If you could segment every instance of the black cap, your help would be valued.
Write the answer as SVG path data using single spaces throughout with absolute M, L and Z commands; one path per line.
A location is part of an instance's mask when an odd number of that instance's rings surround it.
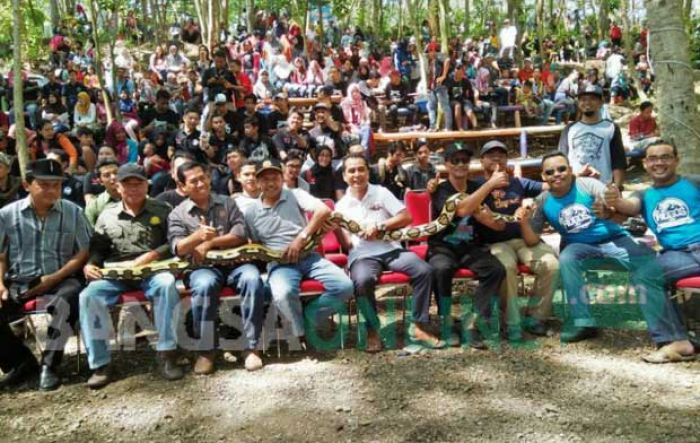
M 323 102 L 319 102 L 315 104 L 313 109 L 315 110 L 322 109 L 326 110 L 330 110 L 330 106 L 327 103 Z
M 45 180 L 63 180 L 64 178 L 63 168 L 60 162 L 52 159 L 42 159 L 31 162 L 28 167 L 25 175 L 29 178 Z
M 420 138 L 417 140 L 416 149 L 416 150 L 421 147 L 425 145 L 428 145 L 428 140 L 425 138 Z
M 507 153 L 508 151 L 507 146 L 503 143 L 497 140 L 493 140 L 488 142 L 483 145 L 480 151 L 480 156 L 484 155 L 488 152 L 493 150 L 498 149 L 502 150 Z
M 256 170 L 256 177 L 258 177 L 264 172 L 270 170 L 278 171 L 281 175 L 282 171 L 282 166 L 279 160 L 275 159 L 268 159 L 261 162 L 257 165 Z
M 472 150 L 458 143 L 452 143 L 444 150 L 443 155 L 444 159 L 448 161 L 454 156 L 459 153 L 464 153 L 471 157 L 473 154 Z
M 147 176 L 143 167 L 133 163 L 128 163 L 119 167 L 117 174 L 117 180 L 120 182 L 130 178 L 137 178 L 143 180 L 147 180 Z
M 599 86 L 591 84 L 587 85 L 586 85 L 583 89 L 579 91 L 577 96 L 580 97 L 584 95 L 595 95 L 602 99 L 603 97 L 603 91 Z

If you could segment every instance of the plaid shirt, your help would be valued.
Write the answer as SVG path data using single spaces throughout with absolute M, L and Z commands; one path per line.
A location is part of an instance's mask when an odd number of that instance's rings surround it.
M 12 203 L 0 209 L 0 250 L 6 255 L 7 269 L 6 279 L 15 282 L 26 283 L 35 278 L 58 271 L 79 251 L 87 250 L 89 246 L 92 230 L 81 208 L 68 201 L 59 199 L 50 210 L 47 216 L 43 221 L 36 215 L 29 196 L 24 199 Z

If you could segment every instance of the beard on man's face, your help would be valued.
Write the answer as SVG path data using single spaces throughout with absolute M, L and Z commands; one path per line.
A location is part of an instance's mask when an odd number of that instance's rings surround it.
M 593 117 L 598 112 L 593 110 L 583 111 L 583 115 L 587 117 Z

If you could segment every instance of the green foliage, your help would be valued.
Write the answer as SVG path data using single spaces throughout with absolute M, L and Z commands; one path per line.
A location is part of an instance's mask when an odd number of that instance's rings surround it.
M 700 69 L 700 16 L 695 18 L 691 19 L 691 23 L 690 30 L 691 28 L 690 39 L 690 57 L 691 65 L 696 69 Z
M 44 23 L 47 18 L 44 12 L 33 2 L 28 2 L 24 1 L 21 5 L 22 31 L 23 37 L 22 46 L 23 54 L 26 59 L 33 60 L 44 57 L 47 53 L 48 49 L 43 34 L 43 27 Z M 12 59 L 13 36 L 11 31 L 14 27 L 12 8 L 8 0 L 6 8 L 0 9 L 0 29 L 6 30 L 0 34 L 0 60 Z

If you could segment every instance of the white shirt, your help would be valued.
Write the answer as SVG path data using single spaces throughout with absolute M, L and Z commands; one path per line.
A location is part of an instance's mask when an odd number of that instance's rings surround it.
M 365 196 L 360 200 L 353 196 L 350 190 L 336 203 L 336 211 L 340 213 L 345 217 L 358 222 L 363 227 L 369 227 L 382 222 L 394 216 L 405 209 L 405 205 L 399 200 L 387 189 L 379 185 L 369 184 Z M 364 240 L 357 235 L 351 234 L 352 248 L 349 255 L 349 265 L 358 259 L 377 256 L 402 247 L 398 242 L 390 242 L 379 240 Z

